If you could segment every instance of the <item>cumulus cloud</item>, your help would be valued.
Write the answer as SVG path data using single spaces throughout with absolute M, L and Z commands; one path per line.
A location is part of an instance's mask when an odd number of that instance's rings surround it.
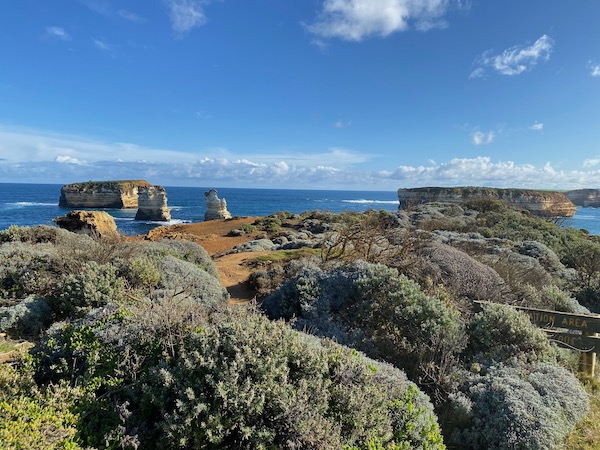
M 205 24 L 207 20 L 204 12 L 203 5 L 206 1 L 194 0 L 163 0 L 169 10 L 169 15 L 172 27 L 175 32 L 179 34 L 183 34 L 190 31 L 194 28 Z
M 596 77 L 600 77 L 600 64 L 589 61 L 588 66 L 589 64 L 591 76 Z
M 380 177 L 395 181 L 401 186 L 421 186 L 436 185 L 443 186 L 472 185 L 498 187 L 509 187 L 557 189 L 572 189 L 593 186 L 597 185 L 597 178 L 600 174 L 600 170 L 572 171 L 557 170 L 549 162 L 540 167 L 530 164 L 520 164 L 510 161 L 500 161 L 494 162 L 490 157 L 484 156 L 473 158 L 454 158 L 447 162 L 438 164 L 431 161 L 429 165 L 415 166 L 400 166 L 396 170 L 379 172 Z
M 385 36 L 408 29 L 411 25 L 420 30 L 425 31 L 432 28 L 439 28 L 447 26 L 443 18 L 453 2 L 449 0 L 324 0 L 317 20 L 312 24 L 306 26 L 308 31 L 323 38 L 338 38 L 350 41 L 358 41 L 370 36 Z
M 529 127 L 529 130 L 536 131 L 543 131 L 544 127 L 544 124 L 536 121 L 534 124 Z
M 558 189 L 569 189 L 596 186 L 600 175 L 600 157 L 583 161 L 581 170 L 558 170 L 550 163 L 538 166 L 507 161 L 495 161 L 486 155 L 473 158 L 455 158 L 445 162 L 429 161 L 423 165 L 403 165 L 390 170 L 364 169 L 370 155 L 355 150 L 340 148 L 332 148 L 317 152 L 294 151 L 278 154 L 235 154 L 225 149 L 203 149 L 193 153 L 174 150 L 139 146 L 131 143 L 103 142 L 79 136 L 64 135 L 23 128 L 10 128 L 0 125 L 0 179 L 6 182 L 44 182 L 61 184 L 93 179 L 135 179 L 144 178 L 153 183 L 169 185 L 209 185 L 239 187 L 380 189 L 396 189 L 400 187 L 470 185 Z
M 495 136 L 495 132 L 491 131 L 490 131 L 486 133 L 479 131 L 475 131 L 472 135 L 472 142 L 473 144 L 478 146 L 483 145 L 487 145 L 491 144 L 494 140 L 496 135 Z
M 590 167 L 594 167 L 600 164 L 600 158 L 590 158 L 592 159 L 588 159 L 584 160 L 583 165 L 584 168 Z
M 45 28 L 45 35 L 47 38 L 56 39 L 66 42 L 70 41 L 71 37 L 63 28 L 55 26 L 50 26 Z
M 555 42 L 548 35 L 543 35 L 531 45 L 527 46 L 515 46 L 505 50 L 499 54 L 493 54 L 491 50 L 486 51 L 476 60 L 477 68 L 471 73 L 470 78 L 480 78 L 486 76 L 487 70 L 491 70 L 502 75 L 514 76 L 530 70 L 537 65 L 538 61 L 548 61 Z

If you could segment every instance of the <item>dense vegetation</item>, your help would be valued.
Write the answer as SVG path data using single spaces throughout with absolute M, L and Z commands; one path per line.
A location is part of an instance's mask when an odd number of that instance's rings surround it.
M 270 258 L 258 258 L 252 279 L 261 307 L 227 307 L 228 298 L 209 255 L 199 246 L 185 240 L 137 241 L 94 239 L 50 227 L 10 228 L 0 233 L 0 331 L 13 340 L 24 339 L 36 345 L 9 364 L 0 365 L 0 448 L 185 448 L 396 449 L 423 448 L 558 449 L 588 411 L 588 397 L 576 376 L 578 354 L 557 348 L 527 317 L 509 305 L 525 305 L 570 312 L 600 312 L 600 243 L 584 231 L 569 229 L 490 200 L 466 205 L 425 205 L 393 215 L 389 212 L 276 214 L 234 231 L 257 239 L 232 251 L 275 250 Z M 481 310 L 474 307 L 474 299 L 493 302 Z

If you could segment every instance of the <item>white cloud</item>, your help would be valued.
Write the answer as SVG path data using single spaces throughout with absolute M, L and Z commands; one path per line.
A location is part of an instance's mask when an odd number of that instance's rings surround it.
M 309 32 L 324 38 L 339 38 L 350 41 L 358 41 L 370 36 L 387 36 L 393 33 L 407 30 L 412 23 L 418 29 L 424 31 L 433 28 L 439 28 L 447 26 L 443 18 L 450 6 L 452 0 L 324 0 L 317 21 L 306 27 Z
M 600 77 L 600 64 L 595 63 L 591 61 L 589 61 L 588 66 L 589 64 L 591 76 L 596 77 Z
M 67 155 L 60 155 L 55 158 L 56 162 L 64 164 L 74 164 L 79 165 L 83 164 L 82 162 L 77 159 Z
M 120 9 L 117 13 L 120 17 L 126 20 L 137 23 L 142 23 L 146 21 L 146 18 L 139 15 L 133 12 L 124 9 Z
M 503 75 L 512 76 L 517 75 L 530 70 L 540 61 L 548 61 L 555 42 L 549 36 L 543 35 L 535 42 L 529 46 L 515 46 L 505 50 L 501 54 L 494 55 L 491 50 L 484 52 L 483 55 L 476 60 L 478 67 L 471 73 L 470 78 L 482 78 L 486 73 L 486 68 Z
M 544 124 L 536 121 L 534 124 L 529 127 L 529 130 L 536 131 L 543 131 L 544 127 Z
M 163 0 L 166 5 L 169 9 L 169 14 L 172 27 L 175 32 L 181 34 L 191 31 L 194 28 L 205 24 L 207 20 L 204 12 L 203 5 L 206 1 L 194 0 Z
M 6 182 L 44 182 L 61 184 L 93 179 L 146 179 L 153 183 L 171 185 L 207 185 L 240 187 L 378 189 L 397 189 L 401 187 L 469 185 L 558 189 L 569 189 L 596 186 L 600 175 L 600 157 L 582 161 L 583 169 L 566 171 L 555 169 L 551 162 L 541 166 L 504 161 L 493 161 L 488 155 L 471 158 L 455 158 L 445 162 L 428 161 L 425 165 L 404 165 L 391 170 L 365 169 L 363 164 L 369 160 L 369 154 L 343 148 L 332 148 L 319 152 L 310 153 L 295 149 L 279 154 L 236 154 L 224 149 L 203 149 L 193 153 L 174 150 L 145 147 L 129 143 L 105 142 L 82 137 L 0 125 L 0 179 Z
M 67 42 L 71 40 L 71 37 L 63 28 L 55 26 L 50 26 L 45 28 L 46 36 L 46 37 L 51 38 L 58 39 Z
M 338 120 L 333 124 L 334 128 L 344 128 L 348 127 L 353 123 L 349 120 L 345 121 L 343 120 Z
M 600 158 L 591 158 L 593 159 L 588 159 L 584 160 L 583 165 L 584 168 L 598 166 L 596 165 L 600 164 Z
M 482 145 L 487 145 L 491 144 L 494 140 L 496 135 L 494 131 L 490 131 L 486 133 L 479 131 L 475 131 L 472 135 L 472 143 L 477 146 Z
M 108 52 L 112 52 L 113 51 L 113 47 L 104 40 L 100 39 L 92 39 L 93 42 L 95 47 L 102 51 Z

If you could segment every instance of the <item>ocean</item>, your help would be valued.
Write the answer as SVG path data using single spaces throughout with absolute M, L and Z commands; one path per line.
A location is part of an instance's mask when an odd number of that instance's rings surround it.
M 233 216 L 265 216 L 276 212 L 285 211 L 296 213 L 318 210 L 337 212 L 350 211 L 364 211 L 370 209 L 396 211 L 398 207 L 397 191 L 349 191 L 217 188 L 219 197 L 227 200 L 228 209 Z M 52 219 L 67 213 L 71 209 L 58 207 L 61 185 L 0 183 L 0 231 L 12 225 L 31 226 L 42 224 L 53 225 Z M 161 222 L 139 221 L 134 220 L 136 210 L 106 209 L 115 219 L 119 231 L 127 235 L 144 234 L 153 228 L 160 225 L 197 222 L 202 221 L 206 210 L 204 196 L 209 187 L 166 187 L 168 204 L 171 209 L 172 222 Z M 591 234 L 600 234 L 600 208 L 578 208 L 574 217 L 563 221 L 561 225 L 587 229 Z

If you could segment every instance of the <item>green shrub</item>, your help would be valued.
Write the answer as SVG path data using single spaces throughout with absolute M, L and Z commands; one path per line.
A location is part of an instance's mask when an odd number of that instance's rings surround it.
M 67 275 L 63 279 L 61 285 L 57 287 L 55 292 L 51 299 L 51 305 L 56 315 L 61 318 L 81 315 L 92 309 L 111 303 L 119 303 L 125 300 L 125 287 L 123 279 L 118 277 L 114 266 L 110 264 L 101 265 L 91 260 L 83 267 L 81 272 Z
M 529 450 L 534 449 L 562 449 L 565 438 L 573 429 L 576 423 L 584 417 L 588 409 L 588 397 L 577 379 L 569 372 L 555 365 L 539 363 L 533 365 L 513 366 L 500 365 L 491 367 L 484 375 L 472 375 L 463 388 L 463 393 L 455 396 L 451 413 L 454 420 L 454 429 L 451 435 L 451 441 L 463 449 Z
M 478 313 L 473 316 L 469 325 L 469 345 L 466 353 L 472 358 L 482 358 L 502 362 L 515 358 L 527 361 L 545 361 L 552 360 L 555 356 L 554 350 L 544 332 L 531 323 L 527 315 L 516 310 L 511 306 L 499 304 L 484 305 L 483 311 Z
M 457 313 L 442 301 L 424 294 L 416 283 L 401 275 L 395 270 L 382 265 L 358 262 L 326 272 L 316 269 L 307 269 L 263 301 L 262 308 L 273 318 L 295 319 L 294 327 L 301 330 L 306 329 L 315 334 L 330 337 L 341 343 L 361 349 L 371 356 L 383 359 L 407 371 L 411 379 L 430 387 L 433 394 L 441 388 L 457 362 L 456 358 L 464 346 L 465 339 L 463 325 Z
M 78 416 L 75 411 L 75 402 L 80 396 L 78 390 L 70 388 L 64 385 L 54 385 L 41 389 L 36 385 L 28 371 L 19 371 L 6 364 L 0 364 L 0 449 L 19 449 L 44 450 L 63 449 L 76 450 L 80 448 L 76 427 Z

